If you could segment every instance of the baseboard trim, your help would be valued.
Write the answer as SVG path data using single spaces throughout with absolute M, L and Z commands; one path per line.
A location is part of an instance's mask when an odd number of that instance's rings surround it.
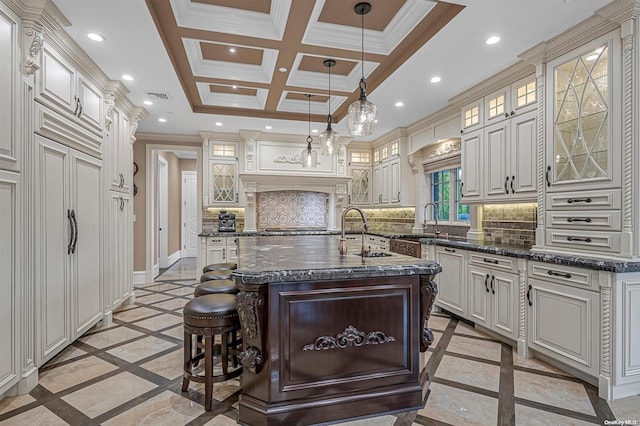
M 177 250 L 177 251 L 170 255 L 169 255 L 168 259 L 168 263 L 169 267 L 173 265 L 176 262 L 181 259 L 181 250 Z
M 160 267 L 158 263 L 152 267 L 152 277 L 154 278 L 158 276 L 160 272 L 159 273 Z
M 133 279 L 132 281 L 134 286 L 137 284 L 145 284 L 146 282 L 146 271 L 134 271 L 133 274 Z

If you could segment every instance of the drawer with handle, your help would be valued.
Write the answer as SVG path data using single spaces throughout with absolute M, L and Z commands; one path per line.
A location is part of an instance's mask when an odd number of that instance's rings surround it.
M 615 232 L 579 230 L 546 229 L 546 241 L 549 246 L 571 248 L 595 251 L 618 252 L 620 249 L 620 234 Z
M 598 190 L 585 192 L 559 193 L 547 193 L 546 203 L 547 209 L 589 209 L 593 210 L 598 209 L 621 209 L 621 189 L 614 189 L 612 190 Z
M 612 230 L 621 231 L 621 211 L 617 210 L 605 211 L 606 210 L 574 211 L 568 211 L 552 210 L 546 212 L 546 222 L 547 226 L 557 228 L 595 230 Z
M 517 272 L 517 258 L 506 257 L 502 256 L 482 253 L 477 253 L 471 252 L 469 255 L 469 264 L 481 265 L 482 266 L 489 267 L 492 269 L 513 272 Z
M 533 261 L 528 262 L 528 277 L 563 284 L 595 291 L 599 291 L 598 275 L 598 271 L 569 266 Z

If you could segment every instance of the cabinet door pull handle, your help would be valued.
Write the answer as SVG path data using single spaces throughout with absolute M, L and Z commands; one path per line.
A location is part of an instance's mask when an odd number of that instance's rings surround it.
M 224 248 L 222 249 L 223 259 L 226 259 L 226 249 Z
M 545 174 L 545 178 L 547 186 L 548 187 L 552 186 L 551 185 L 551 183 L 549 179 L 549 173 L 551 170 L 551 166 L 547 166 L 547 168 Z
M 485 278 L 484 285 L 487 293 L 489 293 L 490 289 L 489 291 L 488 284 L 487 285 L 488 281 L 490 275 L 488 273 Z
M 548 275 L 552 276 L 556 276 L 563 277 L 569 279 L 573 276 L 570 273 L 553 271 L 554 270 L 549 270 L 548 273 Z
M 506 111 L 504 115 L 506 119 L 507 117 L 508 119 L 509 115 Z
M 398 191 L 397 196 L 397 201 L 401 200 L 400 199 L 400 191 Z
M 79 99 L 78 100 L 79 106 L 78 115 L 77 113 L 78 118 L 80 118 L 82 114 L 83 108 L 81 103 Z
M 510 116 L 514 116 L 515 114 L 514 110 L 513 112 L 512 110 L 510 113 Z
M 120 211 L 122 212 L 124 208 L 124 200 L 122 196 L 119 197 L 120 205 Z
M 514 186 L 515 176 L 512 176 L 510 184 L 511 189 L 511 193 L 514 194 L 516 193 Z
M 530 285 L 528 286 L 527 297 L 528 305 L 531 307 L 533 305 L 530 297 L 530 293 L 532 289 L 532 285 Z
M 509 177 L 508 175 L 505 179 L 504 186 L 505 194 L 509 194 L 509 191 L 507 186 L 509 181 Z
M 498 260 L 493 259 L 483 258 L 483 262 L 488 263 L 494 264 L 498 264 L 499 263 Z
M 444 250 L 447 252 L 455 253 L 455 249 L 445 248 Z
M 576 237 L 568 236 L 567 239 L 568 241 L 572 241 L 585 242 L 589 243 L 593 240 L 589 237 Z
M 463 190 L 464 183 L 465 182 L 461 181 L 460 186 L 460 197 L 462 198 L 464 197 Z
M 75 104 L 76 102 L 75 109 L 73 115 L 76 116 L 79 108 L 79 100 L 77 96 L 74 96 Z
M 67 251 L 67 255 L 71 254 L 72 249 L 75 230 L 71 216 L 71 211 L 69 208 L 67 211 L 67 216 L 69 224 L 70 233 L 69 234 L 69 241 Z
M 495 294 L 494 285 L 495 280 L 495 276 L 492 275 L 490 285 L 492 294 Z
M 567 198 L 567 203 L 571 204 L 574 203 L 591 203 L 593 199 L 589 198 L 569 198 L 568 200 Z
M 71 253 L 73 254 L 75 253 L 77 244 L 79 231 L 78 226 L 77 220 L 76 217 L 75 212 L 72 208 L 71 213 L 71 219 L 73 220 L 74 228 L 75 228 L 74 239 L 71 249 Z
M 576 222 L 584 222 L 588 223 L 592 222 L 592 219 L 587 217 L 588 218 L 579 218 L 569 217 L 568 219 L 567 217 L 567 222 L 571 222 L 569 223 Z

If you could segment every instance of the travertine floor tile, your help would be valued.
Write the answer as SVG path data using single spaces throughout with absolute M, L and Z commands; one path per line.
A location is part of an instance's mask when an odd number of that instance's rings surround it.
M 447 355 L 445 355 L 436 371 L 435 376 L 476 387 L 498 392 L 499 388 L 500 372 L 500 367 L 493 365 L 459 358 Z
M 525 358 L 517 354 L 516 350 L 514 348 L 513 353 L 513 365 L 542 371 L 547 372 L 569 376 L 569 375 L 561 370 L 554 367 L 538 359 L 534 358 Z
M 16 409 L 24 406 L 30 403 L 35 401 L 35 398 L 27 394 L 23 395 L 13 396 L 6 396 L 4 399 L 0 400 L 0 415 Z
M 184 330 L 182 325 L 163 331 L 162 334 L 165 335 L 173 337 L 177 339 L 181 339 L 181 341 L 184 337 Z
M 165 314 L 136 322 L 135 321 L 135 325 L 141 327 L 154 331 L 172 326 L 183 322 L 182 316 L 175 315 L 171 314 Z
M 640 424 L 640 395 L 637 395 L 609 402 L 609 405 L 615 415 L 617 420 L 635 420 L 639 426 Z
M 79 384 L 119 368 L 108 362 L 92 356 L 78 360 L 50 369 L 42 371 L 39 376 L 39 384 L 43 386 L 52 392 L 55 393 Z
M 502 345 L 496 342 L 486 341 L 453 335 L 447 347 L 447 352 L 453 352 L 490 360 L 500 362 L 501 356 Z
M 63 400 L 82 412 L 86 415 L 93 418 L 122 404 L 155 388 L 154 384 L 128 372 L 124 372 L 62 397 Z
M 431 316 L 428 321 L 428 326 L 433 332 L 433 330 L 444 331 L 450 321 L 450 317 L 445 317 L 438 315 L 431 315 Z
M 461 425 L 470 426 L 474 425 L 481 426 L 493 425 L 497 424 L 497 417 L 498 399 L 435 383 L 431 383 L 430 387 L 431 391 L 424 409 L 418 411 L 418 415 L 448 423 L 452 425 Z
M 8 419 L 4 421 L 0 421 L 0 425 L 23 426 L 27 425 L 32 426 L 65 426 L 69 424 L 64 421 L 49 410 L 43 406 L 39 406 L 30 410 Z
M 546 426 L 551 425 L 574 426 L 582 426 L 593 425 L 593 423 L 583 421 L 578 419 L 572 418 L 522 405 L 516 404 L 515 407 L 515 419 L 516 425 Z
M 175 284 L 167 283 L 160 283 L 162 284 L 157 284 L 153 286 L 149 286 L 145 288 L 149 291 L 155 291 L 157 292 L 169 290 L 173 290 L 179 288 L 180 288 L 180 286 Z
M 203 425 L 206 426 L 233 426 L 231 425 L 237 426 L 237 421 L 228 417 L 227 415 L 221 415 L 218 415 Z
M 77 348 L 73 346 L 69 346 L 64 349 L 57 355 L 51 360 L 46 364 L 49 366 L 55 365 L 62 362 L 70 360 L 86 354 L 84 350 Z
M 125 426 L 129 425 L 133 426 L 142 425 L 156 426 L 161 425 L 183 425 L 205 412 L 203 407 L 187 399 L 170 391 L 166 391 L 103 423 L 106 426 L 112 425 L 117 426 Z
M 181 376 L 183 373 L 183 349 L 181 346 L 180 348 L 170 353 L 141 365 L 144 368 L 169 379 L 174 379 Z
M 195 287 L 191 286 L 187 286 L 189 287 L 182 287 L 175 290 L 169 291 L 165 293 L 170 294 L 177 296 L 179 296 L 192 295 L 195 289 Z
M 587 414 L 591 415 L 595 415 L 592 405 L 583 384 L 570 381 L 514 370 L 514 395 L 517 397 Z
M 109 353 L 120 358 L 132 363 L 140 360 L 170 348 L 178 346 L 163 339 L 151 336 L 138 340 L 113 348 L 106 352 Z
M 154 307 L 157 307 L 165 309 L 170 310 L 182 309 L 184 306 L 188 301 L 189 300 L 178 298 L 177 299 L 173 299 L 153 304 Z
M 139 297 L 136 298 L 136 303 L 145 304 L 150 304 L 161 301 L 167 300 L 173 297 L 170 295 L 159 293 L 153 293 L 151 294 L 150 294 Z
M 162 313 L 157 310 L 144 307 L 138 307 L 135 309 L 128 310 L 114 314 L 114 319 L 129 322 L 148 317 Z
M 144 334 L 126 327 L 118 327 L 113 329 L 112 329 L 85 337 L 78 339 L 81 341 L 97 348 L 104 348 L 121 342 L 139 337 Z
M 480 337 L 488 338 L 488 336 L 478 331 L 470 325 L 466 323 L 462 322 L 459 322 L 456 327 L 454 332 L 458 334 L 462 334 Z

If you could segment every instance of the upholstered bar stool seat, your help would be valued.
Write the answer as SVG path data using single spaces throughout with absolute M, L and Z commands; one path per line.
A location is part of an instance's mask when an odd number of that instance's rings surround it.
M 221 271 L 228 270 L 233 270 L 237 269 L 237 264 L 232 262 L 226 262 L 222 263 L 218 263 L 210 264 L 204 267 L 202 272 L 205 273 L 210 271 L 223 270 Z
M 203 282 L 199 284 L 196 288 L 194 292 L 194 297 L 198 297 L 203 296 L 209 294 L 237 294 L 239 291 L 234 281 L 232 280 L 225 280 L 221 279 L 219 280 L 212 280 Z
M 237 357 L 240 353 L 236 333 L 240 328 L 239 318 L 236 309 L 236 296 L 229 294 L 209 294 L 192 299 L 185 306 L 183 311 L 184 343 L 184 355 L 182 392 L 186 391 L 190 381 L 205 383 L 205 410 L 211 411 L 213 383 L 225 381 L 239 376 L 242 372 L 242 367 L 237 365 Z M 214 375 L 214 357 L 219 355 L 222 373 Z M 193 336 L 202 337 L 203 353 L 199 349 L 200 344 L 193 346 Z M 229 372 L 229 360 L 230 354 L 234 359 L 233 370 Z M 198 366 L 200 359 L 204 359 L 204 371 Z M 220 335 L 220 344 L 214 344 L 215 337 Z M 230 334 L 232 338 L 230 343 L 229 339 Z
M 213 280 L 227 280 L 231 279 L 232 270 L 217 270 L 213 271 L 209 271 L 202 274 L 200 278 L 200 282 L 203 282 Z

